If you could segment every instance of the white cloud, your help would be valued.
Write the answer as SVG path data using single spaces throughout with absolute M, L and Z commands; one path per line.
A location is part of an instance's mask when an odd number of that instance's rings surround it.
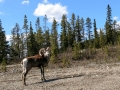
M 56 21 L 60 22 L 61 20 L 62 15 L 65 14 L 67 15 L 68 14 L 67 7 L 65 6 L 63 6 L 59 3 L 53 4 L 49 3 L 45 4 L 43 3 L 39 3 L 33 14 L 36 16 L 43 16 L 47 15 L 48 21 L 51 22 L 53 21 L 53 17 L 54 19 L 55 17 Z M 48 0 L 43 0 L 46 1 Z
M 29 0 L 24 0 L 23 2 L 22 0 L 22 4 L 29 4 Z
M 0 0 L 0 2 L 3 2 L 5 0 Z
M 118 22 L 117 20 L 117 25 L 119 25 L 120 27 L 120 19 Z
M 117 24 L 117 27 L 119 25 L 120 27 L 120 22 L 119 17 L 115 16 L 114 15 L 113 20 L 116 20 Z
M 44 3 L 49 3 L 48 0 L 43 0 Z
M 11 35 L 6 35 L 6 40 L 9 41 L 10 41 Z
M 112 18 L 114 19 L 112 20 L 118 20 L 118 17 L 116 16 Z

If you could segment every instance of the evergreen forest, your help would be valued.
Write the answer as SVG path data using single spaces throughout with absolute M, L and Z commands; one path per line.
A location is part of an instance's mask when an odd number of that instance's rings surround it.
M 57 22 L 55 18 L 53 18 L 53 23 L 52 21 L 51 27 L 48 27 L 46 23 L 47 23 L 47 15 L 44 16 L 44 26 L 41 26 L 41 21 L 40 17 L 37 17 L 34 26 L 32 22 L 28 22 L 28 20 L 27 15 L 24 15 L 23 22 L 23 26 L 19 26 L 19 23 L 15 23 L 15 25 L 11 31 L 11 36 L 10 41 L 6 41 L 6 37 L 4 28 L 6 28 L 2 26 L 2 21 L 0 18 L 0 63 L 6 62 L 8 64 L 11 62 L 19 62 L 25 57 L 34 55 L 38 53 L 40 48 L 47 47 L 49 46 L 51 50 L 51 58 L 50 62 L 53 63 L 57 63 L 62 62 L 64 66 L 65 65 L 69 65 L 72 60 L 83 60 L 87 59 L 88 60 L 90 59 L 95 60 L 100 59 L 99 56 L 98 52 L 102 52 L 103 50 L 103 54 L 101 54 L 101 59 L 107 60 L 108 57 L 112 57 L 109 51 L 110 51 L 110 47 L 116 46 L 120 46 L 120 30 L 119 26 L 116 21 L 112 19 L 112 8 L 108 4 L 106 8 L 106 13 L 105 18 L 106 16 L 106 23 L 105 21 L 104 26 L 99 29 L 97 27 L 97 21 L 96 19 L 92 20 L 91 19 L 90 17 L 84 18 L 75 15 L 75 13 L 72 13 L 71 18 L 68 20 L 66 15 L 63 15 L 60 23 Z M 98 56 L 95 59 L 94 56 Z

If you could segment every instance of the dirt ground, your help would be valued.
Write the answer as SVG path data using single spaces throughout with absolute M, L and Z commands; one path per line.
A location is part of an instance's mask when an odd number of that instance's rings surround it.
M 102 64 L 97 64 L 89 63 L 91 64 L 82 65 L 76 64 L 78 65 L 74 65 L 68 68 L 46 68 L 45 71 L 45 76 L 47 80 L 46 82 L 42 82 L 40 78 L 41 78 L 40 70 L 36 68 L 34 68 L 28 73 L 26 82 L 27 84 L 27 86 L 22 85 L 21 76 L 22 70 L 20 65 L 11 65 L 7 66 L 7 72 L 0 72 L 0 90 L 120 90 L 120 63 Z

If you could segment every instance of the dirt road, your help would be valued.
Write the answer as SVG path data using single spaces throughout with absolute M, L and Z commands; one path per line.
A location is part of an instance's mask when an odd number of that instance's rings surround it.
M 88 64 L 83 66 L 79 65 L 74 65 L 73 67 L 67 68 L 50 68 L 45 70 L 45 75 L 47 80 L 46 82 L 42 82 L 40 78 L 41 76 L 40 72 L 38 69 L 34 68 L 28 73 L 27 78 L 27 86 L 23 86 L 22 84 L 21 77 L 22 70 L 20 65 L 17 65 L 7 66 L 7 72 L 3 73 L 2 71 L 0 74 L 0 90 L 120 90 L 120 63 L 115 63 L 113 64 Z

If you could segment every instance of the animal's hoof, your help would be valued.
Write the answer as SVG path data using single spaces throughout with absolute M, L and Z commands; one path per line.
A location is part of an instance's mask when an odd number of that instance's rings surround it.
M 25 82 L 23 85 L 26 86 L 27 86 Z
M 42 79 L 43 82 L 47 81 L 45 80 L 47 79 Z

